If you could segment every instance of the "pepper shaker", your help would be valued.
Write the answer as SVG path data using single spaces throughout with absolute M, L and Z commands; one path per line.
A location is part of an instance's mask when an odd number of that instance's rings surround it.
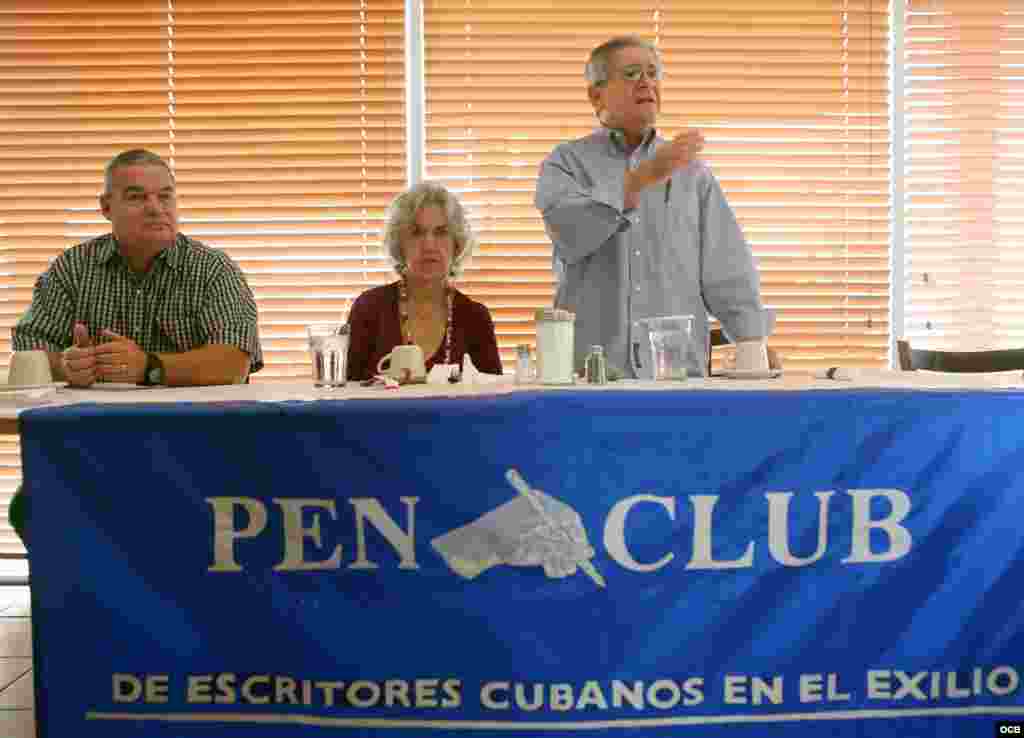
M 532 372 L 530 346 L 527 344 L 519 344 L 517 348 L 515 371 L 515 382 L 518 384 L 524 384 L 529 383 L 532 379 Z
M 592 345 L 590 352 L 587 356 L 585 362 L 585 375 L 587 383 L 592 384 L 602 385 L 607 383 L 607 367 L 606 358 L 603 352 L 603 346 L 599 345 Z

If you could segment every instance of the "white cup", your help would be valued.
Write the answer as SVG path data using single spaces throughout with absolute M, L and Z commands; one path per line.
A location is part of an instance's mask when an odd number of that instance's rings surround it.
M 406 344 L 397 346 L 390 352 L 381 358 L 377 365 L 377 374 L 384 374 L 403 383 L 416 383 L 425 381 L 426 377 L 425 361 L 422 350 L 417 344 Z M 385 362 L 390 365 L 384 368 Z
M 42 350 L 32 350 L 30 351 L 17 351 L 12 354 L 8 378 L 8 385 L 15 386 L 44 385 L 52 382 L 52 375 L 47 352 Z
M 769 369 L 766 345 L 762 339 L 736 342 L 735 357 L 736 369 L 742 371 L 764 371 Z

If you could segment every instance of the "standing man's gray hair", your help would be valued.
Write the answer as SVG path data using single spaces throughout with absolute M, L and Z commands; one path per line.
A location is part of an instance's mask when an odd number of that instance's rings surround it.
M 608 82 L 609 76 L 609 63 L 612 55 L 621 49 L 637 47 L 646 49 L 652 52 L 659 68 L 662 64 L 660 52 L 654 44 L 636 35 L 626 35 L 612 38 L 593 49 L 585 66 L 585 78 L 590 85 L 602 85 Z
M 174 174 L 167 162 L 158 155 L 145 149 L 132 149 L 118 154 L 107 163 L 104 170 L 104 194 L 111 195 L 113 173 L 117 168 L 136 164 L 159 165 L 165 167 L 170 175 L 172 183 L 175 181 Z

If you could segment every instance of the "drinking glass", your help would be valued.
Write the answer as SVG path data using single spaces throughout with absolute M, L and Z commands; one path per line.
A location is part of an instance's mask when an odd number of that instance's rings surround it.
M 685 381 L 688 375 L 702 376 L 705 362 L 693 339 L 694 315 L 676 315 L 644 319 L 639 321 L 648 330 L 653 364 L 653 378 L 658 381 Z
M 314 386 L 331 388 L 344 386 L 346 382 L 346 365 L 349 340 L 349 329 L 348 324 L 330 323 L 308 325 L 309 349 L 312 356 L 312 377 Z

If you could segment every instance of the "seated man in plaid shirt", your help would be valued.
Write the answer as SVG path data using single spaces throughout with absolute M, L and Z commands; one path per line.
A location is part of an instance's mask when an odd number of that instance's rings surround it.
M 244 382 L 250 373 L 262 368 L 255 300 L 238 266 L 225 254 L 179 233 L 174 178 L 167 164 L 157 155 L 141 149 L 120 153 L 106 166 L 104 190 L 99 199 L 102 212 L 112 225 L 112 232 L 68 249 L 37 279 L 32 304 L 13 329 L 14 350 L 48 350 L 55 380 L 66 380 L 74 387 L 87 387 L 98 381 L 185 386 Z
M 74 387 L 88 387 L 97 381 L 184 386 L 241 383 L 263 366 L 254 297 L 240 269 L 227 255 L 179 233 L 175 184 L 170 167 L 156 154 L 140 149 L 117 154 L 106 166 L 100 208 L 112 225 L 112 232 L 74 246 L 61 254 L 37 280 L 31 305 L 13 329 L 14 350 L 47 350 L 54 379 L 66 381 Z M 12 504 L 12 522 L 17 522 L 26 499 L 19 494 Z

